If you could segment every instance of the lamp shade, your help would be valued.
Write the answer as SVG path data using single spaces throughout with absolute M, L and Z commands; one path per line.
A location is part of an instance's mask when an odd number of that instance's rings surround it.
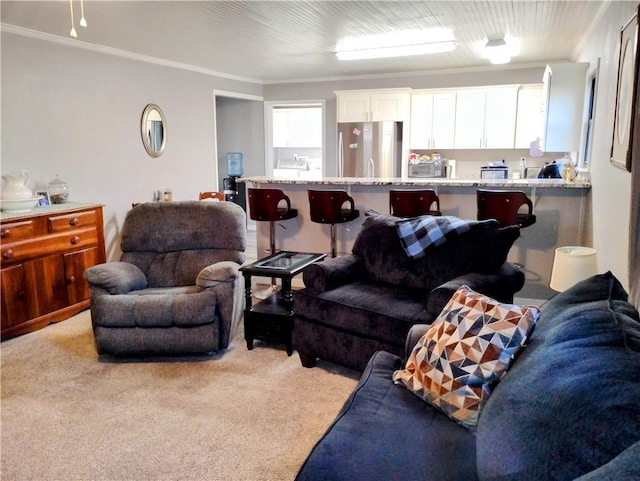
M 561 292 L 569 288 L 578 282 L 597 274 L 596 250 L 588 247 L 574 246 L 565 246 L 556 249 L 553 265 L 550 284 L 551 289 Z

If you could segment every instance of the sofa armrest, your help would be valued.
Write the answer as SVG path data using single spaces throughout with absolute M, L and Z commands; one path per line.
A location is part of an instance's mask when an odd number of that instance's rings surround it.
M 427 299 L 426 309 L 430 319 L 434 319 L 437 317 L 458 288 L 462 285 L 466 285 L 475 291 L 479 292 L 495 299 L 500 302 L 507 303 L 513 303 L 513 295 L 521 289 L 524 284 L 524 275 L 521 270 L 509 262 L 505 262 L 497 273 L 492 274 L 468 273 L 453 279 L 433 289 Z
M 84 277 L 92 288 L 100 288 L 112 295 L 121 294 L 125 294 L 131 291 L 147 288 L 148 284 L 146 277 L 140 268 L 133 264 L 119 261 L 100 264 L 91 267 L 85 270 Z
M 410 329 L 407 335 L 405 342 L 405 348 L 404 361 L 406 362 L 415 346 L 420 338 L 426 333 L 430 326 L 431 325 L 425 324 L 414 324 Z
M 359 256 L 351 254 L 330 259 L 312 264 L 303 270 L 303 280 L 306 288 L 313 292 L 323 292 L 332 290 L 342 285 L 353 282 L 363 277 L 365 272 L 364 264 Z
M 196 285 L 203 289 L 213 288 L 219 285 L 224 284 L 234 283 L 239 275 L 239 264 L 232 261 L 222 261 L 208 266 L 201 270 L 196 279 Z

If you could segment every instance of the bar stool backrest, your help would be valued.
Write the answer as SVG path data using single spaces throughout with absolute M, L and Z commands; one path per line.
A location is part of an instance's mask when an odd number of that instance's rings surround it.
M 355 204 L 353 199 L 346 191 L 340 190 L 310 190 L 308 192 L 310 207 L 310 216 L 312 221 L 317 223 L 332 224 L 347 222 L 356 218 L 359 216 L 359 211 L 355 209 Z
M 536 223 L 536 217 L 533 213 L 533 205 L 531 201 L 524 192 L 520 191 L 494 190 L 489 190 L 477 189 L 477 220 L 496 219 L 501 227 L 516 225 L 523 228 Z M 526 207 L 524 212 L 520 211 L 522 206 Z
M 291 203 L 289 198 L 281 189 L 258 188 L 249 188 L 248 192 L 249 210 L 250 218 L 257 221 L 274 221 L 290 219 L 297 215 L 297 210 L 291 208 Z
M 441 215 L 439 198 L 435 191 L 431 189 L 413 190 L 396 190 L 392 189 L 389 193 L 390 210 L 390 214 L 399 217 L 416 217 L 422 215 L 434 215 L 439 216 Z
M 221 201 L 225 201 L 225 194 L 221 192 L 212 192 L 206 191 L 208 192 L 200 192 L 199 195 L 199 200 L 204 200 L 211 199 Z

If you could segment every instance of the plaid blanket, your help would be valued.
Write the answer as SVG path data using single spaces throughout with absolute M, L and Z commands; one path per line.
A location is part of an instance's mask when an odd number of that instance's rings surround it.
M 452 216 L 432 216 L 427 215 L 408 219 L 403 219 L 396 221 L 396 227 L 403 247 L 408 256 L 414 259 L 418 259 L 425 256 L 427 250 L 441 245 L 449 239 L 459 236 L 468 231 L 475 225 L 482 224 L 499 224 L 494 219 L 479 221 L 465 220 Z

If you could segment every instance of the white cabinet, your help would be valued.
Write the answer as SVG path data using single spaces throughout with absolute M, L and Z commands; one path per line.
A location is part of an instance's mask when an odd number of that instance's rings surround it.
M 456 98 L 455 141 L 455 149 L 514 149 L 514 144 L 517 102 L 517 86 L 506 86 L 504 87 L 480 88 L 473 88 L 458 90 Z
M 409 119 L 410 105 L 410 89 L 385 89 L 381 90 L 343 91 L 336 91 L 337 101 L 337 122 L 343 122 L 383 121 L 384 120 L 405 121 Z
M 542 84 L 537 84 L 533 85 L 522 85 L 518 91 L 518 98 L 516 120 L 515 149 L 530 149 L 531 143 L 541 138 L 544 126 L 543 113 L 543 91 Z
M 450 149 L 454 147 L 456 91 L 443 91 L 414 93 L 411 97 L 410 149 Z
M 584 105 L 584 96 L 588 63 L 561 63 L 561 64 L 548 64 L 543 75 L 544 125 L 543 136 L 539 147 L 544 151 L 549 152 L 578 152 L 580 144 L 582 113 Z
M 294 108 L 281 108 L 273 109 L 272 123 L 273 135 L 273 147 L 299 147 L 318 148 L 322 147 L 322 108 Z

